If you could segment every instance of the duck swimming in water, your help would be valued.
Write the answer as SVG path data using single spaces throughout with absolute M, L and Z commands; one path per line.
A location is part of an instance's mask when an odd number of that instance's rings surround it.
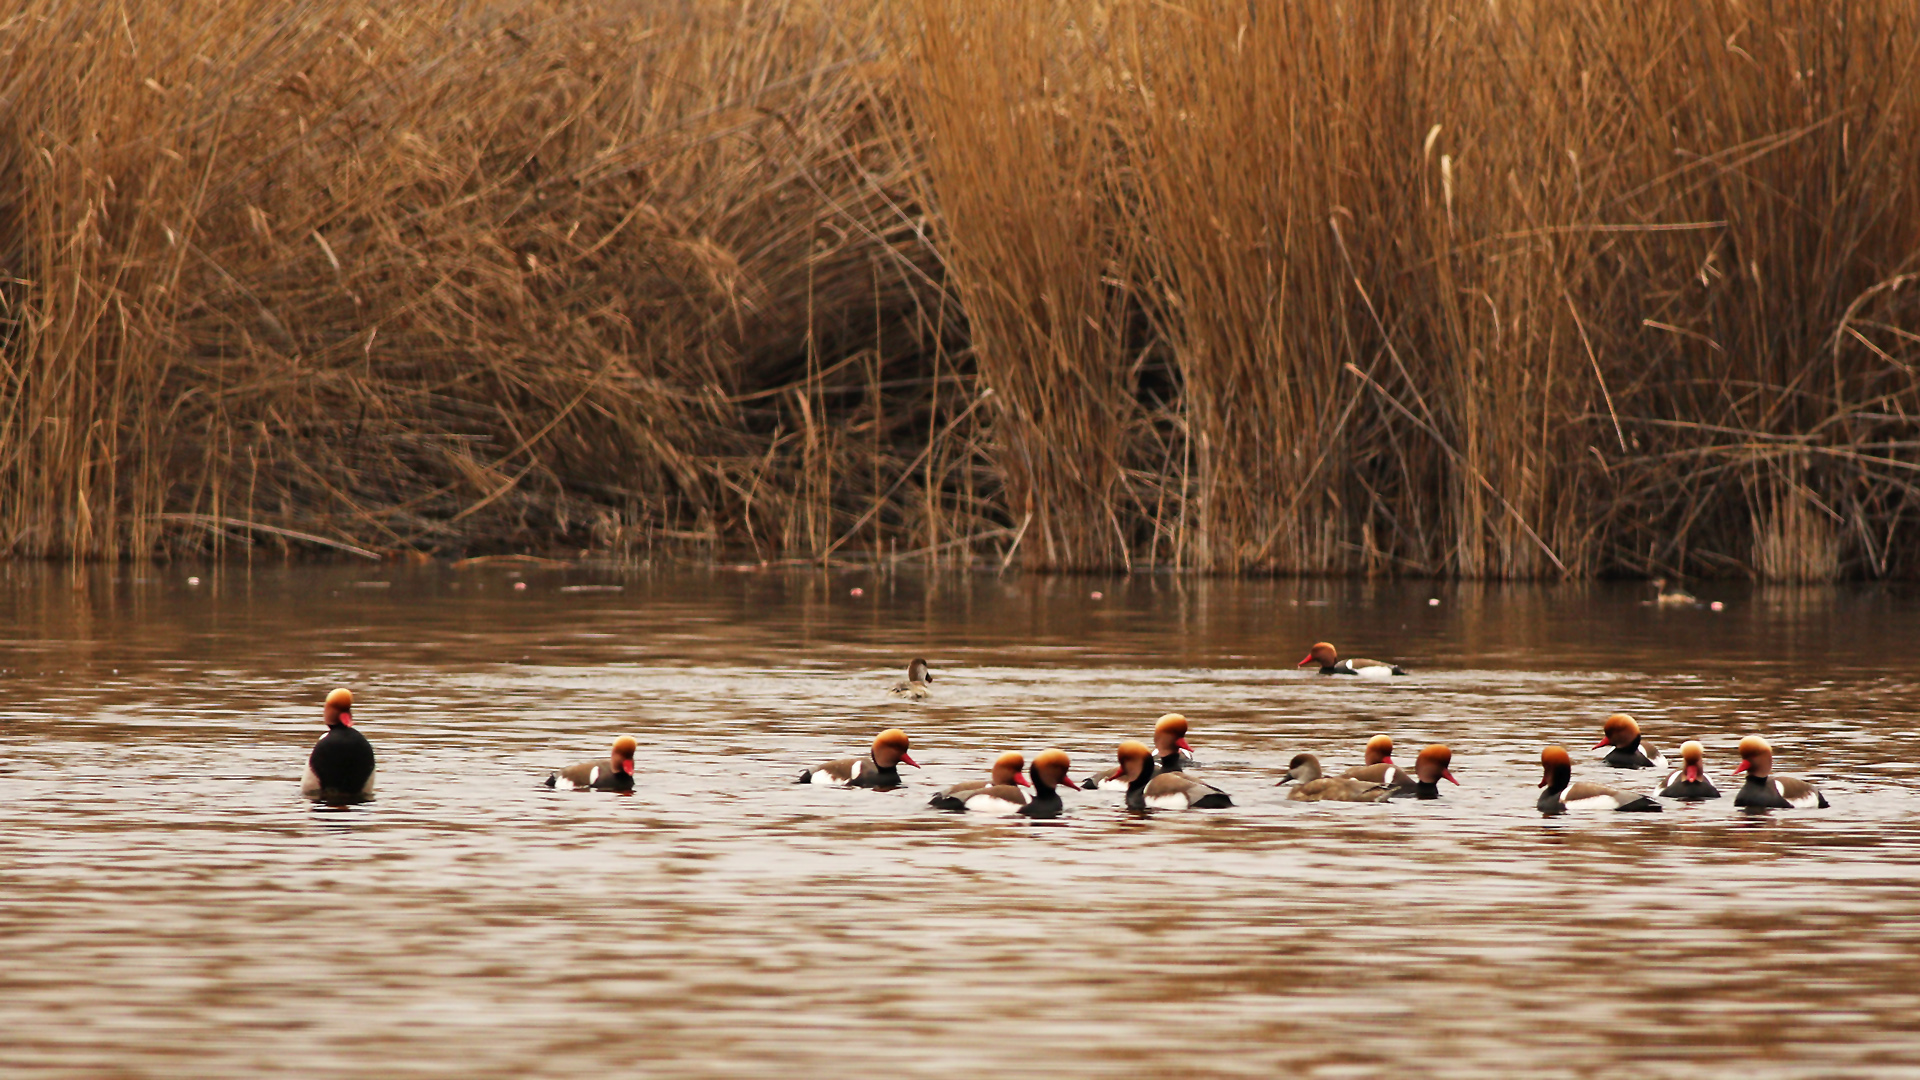
M 925 700 L 930 694 L 930 684 L 933 680 L 927 661 L 923 658 L 916 657 L 909 662 L 907 680 L 895 684 L 887 690 L 890 696 L 907 700 Z
M 1597 784 L 1571 782 L 1571 758 L 1565 747 L 1547 746 L 1540 758 L 1545 773 L 1538 786 L 1545 788 L 1537 802 L 1538 809 L 1544 814 L 1555 815 L 1571 811 L 1602 811 L 1659 812 L 1664 808 L 1652 798 Z
M 624 792 L 633 792 L 635 784 L 635 760 L 638 744 L 634 737 L 622 735 L 613 742 L 609 757 L 597 760 L 590 760 L 556 770 L 546 778 L 545 787 L 556 788 L 564 785 L 572 790 L 590 790 Z
M 1609 749 L 1601 758 L 1603 764 L 1615 768 L 1635 769 L 1644 768 L 1667 769 L 1667 761 L 1659 751 L 1643 743 L 1641 732 L 1634 718 L 1624 713 L 1614 713 L 1603 722 L 1603 738 L 1592 748 L 1596 751 Z
M 1698 741 L 1687 741 L 1680 749 L 1683 766 L 1666 777 L 1666 787 L 1659 793 L 1661 797 L 1687 801 L 1697 801 L 1720 798 L 1721 794 L 1708 777 L 1703 767 L 1703 747 Z
M 326 696 L 322 716 L 329 730 L 315 743 L 302 778 L 302 794 L 310 798 L 325 801 L 347 801 L 365 798 L 373 794 L 376 764 L 374 752 L 368 740 L 354 727 L 351 711 L 354 696 L 347 688 L 336 688 Z
M 1118 747 L 1119 772 L 1127 781 L 1126 805 L 1132 809 L 1210 809 L 1232 807 L 1232 800 L 1225 792 L 1184 772 L 1154 773 L 1151 749 L 1136 741 L 1126 741 Z
M 1295 784 L 1287 795 L 1290 801 L 1382 802 L 1391 797 L 1393 790 L 1382 783 L 1348 777 L 1324 777 L 1317 756 L 1309 753 L 1302 753 L 1294 756 L 1290 762 L 1288 773 L 1276 785 Z
M 1308 655 L 1295 666 L 1319 665 L 1318 673 L 1322 675 L 1349 675 L 1367 678 L 1382 678 L 1407 675 L 1406 671 L 1398 665 L 1375 660 L 1359 658 L 1344 660 L 1339 658 L 1335 646 L 1325 641 L 1313 644 Z
M 969 809 L 967 801 L 972 795 L 985 789 L 1027 785 L 1027 779 L 1021 774 L 1025 763 L 1023 755 L 1017 752 L 1008 752 L 997 757 L 991 766 L 989 779 L 967 781 L 955 784 L 934 795 L 929 802 L 930 807 L 951 811 L 963 811 Z
M 1799 778 L 1788 776 L 1774 776 L 1771 772 L 1773 753 L 1769 743 L 1759 735 L 1751 735 L 1741 740 L 1739 750 L 1742 760 L 1733 772 L 1747 772 L 1746 781 L 1736 795 L 1734 806 L 1744 808 L 1801 809 L 1828 808 L 1829 804 L 1817 787 Z
M 1153 773 L 1185 771 L 1192 758 L 1192 749 L 1186 737 L 1190 729 L 1188 720 L 1181 714 L 1169 713 L 1160 717 L 1155 726 L 1154 735 L 1154 759 L 1150 767 Z M 1105 773 L 1092 776 L 1081 782 L 1080 787 L 1090 790 L 1125 790 L 1128 783 L 1118 767 Z
M 1401 768 L 1392 761 L 1393 739 L 1385 734 L 1377 734 L 1369 739 L 1365 751 L 1365 764 L 1344 770 L 1340 777 L 1380 784 L 1389 788 L 1396 794 L 1413 794 L 1417 781 L 1416 776 Z
M 900 763 L 919 768 L 908 752 L 910 742 L 906 733 L 898 728 L 884 730 L 875 737 L 870 754 L 865 757 L 836 759 L 803 771 L 796 779 L 796 783 L 828 784 L 860 788 L 889 789 L 900 787 L 902 782 L 897 770 Z

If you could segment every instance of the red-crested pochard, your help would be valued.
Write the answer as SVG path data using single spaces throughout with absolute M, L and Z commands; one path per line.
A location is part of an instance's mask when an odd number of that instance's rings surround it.
M 1064 805 L 1057 791 L 1058 786 L 1077 787 L 1066 775 L 1071 762 L 1063 751 L 1049 749 L 1036 756 L 1028 770 L 1032 795 L 1013 783 L 988 785 L 972 789 L 959 796 L 957 809 L 973 813 L 1003 816 L 1020 815 L 1032 818 L 1051 818 L 1059 816 Z
M 893 697 L 911 700 L 923 700 L 930 695 L 930 684 L 933 678 L 926 660 L 916 657 L 910 661 L 906 680 L 893 685 L 887 692 Z
M 1739 752 L 1743 761 L 1734 769 L 1734 773 L 1747 772 L 1747 777 L 1735 800 L 1735 807 L 1785 809 L 1828 808 L 1829 804 L 1818 789 L 1801 778 L 1771 775 L 1773 753 L 1767 741 L 1759 735 L 1751 735 L 1741 740 Z
M 1601 758 L 1602 763 L 1610 767 L 1631 769 L 1652 768 L 1663 770 L 1667 769 L 1667 761 L 1658 750 L 1643 744 L 1641 732 L 1634 718 L 1624 713 L 1614 713 L 1603 722 L 1603 739 L 1594 746 L 1595 751 L 1609 749 Z
M 1065 751 L 1050 749 L 1037 755 L 1028 769 L 1034 794 L 1017 813 L 1033 819 L 1051 819 L 1063 813 L 1064 805 L 1056 789 L 1060 786 L 1077 789 L 1077 785 L 1069 778 L 1070 760 Z
M 635 786 L 634 769 L 638 743 L 634 737 L 622 735 L 613 742 L 609 758 L 586 761 L 554 771 L 546 778 L 545 785 L 551 789 L 564 785 L 573 790 L 592 790 L 622 792 L 632 792 Z
M 1407 675 L 1406 671 L 1398 665 L 1370 659 L 1358 658 L 1346 660 L 1340 659 L 1334 645 L 1324 641 L 1313 644 L 1308 655 L 1295 666 L 1319 665 L 1318 673 L 1322 675 L 1353 675 L 1371 678 L 1382 678 Z
M 1719 798 L 1721 794 L 1704 771 L 1702 744 L 1696 741 L 1687 741 L 1680 749 L 1682 767 L 1666 777 L 1666 787 L 1659 793 L 1661 797 L 1687 801 L 1696 801 Z
M 919 768 L 908 753 L 910 742 L 906 733 L 899 729 L 888 729 L 875 736 L 870 755 L 860 758 L 843 758 L 824 763 L 802 772 L 797 779 L 797 783 L 836 784 L 850 787 L 888 789 L 899 787 L 902 782 L 897 770 L 900 763 Z
M 1417 782 L 1414 775 L 1399 767 L 1391 758 L 1393 746 L 1392 738 L 1384 734 L 1377 734 L 1369 739 L 1365 752 L 1365 764 L 1345 770 L 1339 777 L 1358 780 L 1382 785 L 1392 789 L 1395 794 L 1412 794 Z
M 1288 773 L 1276 785 L 1294 784 L 1287 795 L 1290 801 L 1305 801 L 1380 802 L 1392 797 L 1392 789 L 1381 783 L 1346 777 L 1324 777 L 1317 756 L 1309 753 L 1302 753 L 1294 756 L 1290 762 Z
M 1022 772 L 1025 762 L 1023 755 L 1017 752 L 1008 752 L 997 757 L 991 766 L 989 779 L 967 781 L 955 784 L 932 796 L 928 805 L 944 810 L 961 811 L 969 809 L 967 801 L 972 795 L 985 789 L 1027 785 L 1027 781 Z M 1024 793 L 1014 805 L 1016 809 L 1025 799 Z
M 1543 750 L 1540 761 L 1545 772 L 1539 786 L 1545 789 L 1536 803 L 1540 812 L 1551 815 L 1572 811 L 1595 811 L 1659 812 L 1664 808 L 1659 803 L 1648 797 L 1593 783 L 1571 783 L 1572 758 L 1564 747 L 1548 746 Z
M 1457 785 L 1459 783 L 1450 771 L 1451 751 L 1446 745 L 1434 744 L 1422 750 L 1416 758 L 1415 767 L 1416 782 L 1413 797 L 1424 800 L 1437 799 L 1440 795 L 1437 785 L 1441 778 Z
M 1117 752 L 1120 775 L 1127 780 L 1126 805 L 1133 809 L 1213 809 L 1233 806 L 1231 798 L 1221 790 L 1182 771 L 1155 773 L 1151 749 L 1136 740 L 1121 743 Z
M 1153 737 L 1156 754 L 1149 770 L 1153 774 L 1184 771 L 1192 757 L 1192 749 L 1186 737 L 1189 731 L 1189 723 L 1182 714 L 1169 713 L 1161 716 L 1156 723 Z M 1079 785 L 1088 790 L 1125 790 L 1129 784 L 1119 768 L 1089 777 Z
M 368 740 L 354 727 L 351 712 L 353 697 L 347 688 L 335 688 L 325 698 L 323 718 L 328 730 L 313 747 L 302 780 L 302 794 L 315 799 L 354 799 L 370 796 L 374 790 L 376 764 L 374 752 Z

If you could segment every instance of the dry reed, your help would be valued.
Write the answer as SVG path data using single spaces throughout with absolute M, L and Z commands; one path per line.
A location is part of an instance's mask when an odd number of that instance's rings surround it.
M 921 0 L 906 12 L 869 0 L 420 2 L 26 0 L 0 35 L 0 552 L 88 559 L 279 547 L 364 553 L 669 546 L 763 558 L 974 558 L 1043 569 L 1169 566 L 1215 572 L 1402 573 L 1489 577 L 1736 573 L 1797 580 L 1914 575 L 1920 467 L 1920 172 L 1920 14 L 1891 0 L 1710 0 L 1247 4 L 1242 0 Z

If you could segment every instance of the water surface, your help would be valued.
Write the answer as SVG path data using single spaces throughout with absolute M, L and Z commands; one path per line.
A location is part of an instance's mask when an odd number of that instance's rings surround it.
M 1919 684 L 1912 671 L 1920 596 L 1889 589 L 1719 590 L 1726 612 L 1657 610 L 1637 584 L 1553 587 L 745 572 L 123 567 L 85 571 L 0 565 L 0 942 L 0 1073 L 72 1077 L 547 1076 L 606 1067 L 655 1076 L 785 1075 L 1368 1076 L 1410 1068 L 1432 1076 L 1920 1076 Z M 1574 747 L 1577 776 L 1651 788 L 1654 778 L 1585 764 L 1604 715 L 1632 711 L 1656 746 L 1700 737 L 1723 789 L 1740 735 L 1765 731 L 1784 771 L 1818 779 L 1833 809 L 1747 817 L 1721 802 L 1644 815 L 1544 820 L 1533 808 L 1543 744 Z M 1068 749 L 1083 776 L 1169 709 L 1186 713 L 1203 772 L 1241 803 L 1229 811 L 1128 815 L 1113 794 L 1068 795 L 1069 817 L 1053 824 L 970 819 L 925 808 L 931 789 L 979 773 L 999 750 Z M 1301 805 L 1272 785 L 1296 751 L 1347 765 L 1376 730 L 1393 734 L 1405 760 L 1430 740 L 1450 743 L 1460 783 L 1435 804 Z M 316 812 L 296 791 L 326 689 L 353 686 L 356 718 L 381 755 L 378 800 L 345 813 Z M 905 727 L 922 768 L 899 793 L 790 785 L 802 766 L 863 749 L 879 727 Z M 547 768 L 598 755 L 618 732 L 638 734 L 660 783 L 632 798 L 540 788 Z M 1415 670 L 1390 684 L 1320 678 L 1290 666 L 1320 637 Z M 915 653 L 934 662 L 933 700 L 895 703 L 882 692 Z

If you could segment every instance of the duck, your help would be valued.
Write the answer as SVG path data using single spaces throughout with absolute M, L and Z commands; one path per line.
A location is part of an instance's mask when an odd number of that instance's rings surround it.
M 916 657 L 909 662 L 906 680 L 895 684 L 887 690 L 890 696 L 903 699 L 916 701 L 926 699 L 930 693 L 929 684 L 934 680 L 925 658 Z
M 1340 774 L 1340 778 L 1355 779 L 1383 785 L 1393 790 L 1394 794 L 1412 794 L 1417 784 L 1417 777 L 1401 768 L 1391 760 L 1393 740 L 1386 734 L 1378 734 L 1370 737 L 1365 750 L 1365 764 L 1350 768 Z
M 374 793 L 376 764 L 374 752 L 368 740 L 354 727 L 351 712 L 353 696 L 348 688 L 336 688 L 329 692 L 323 705 L 323 718 L 328 730 L 314 745 L 302 778 L 302 794 L 310 798 L 334 801 L 369 797 Z
M 1062 786 L 1078 790 L 1078 786 L 1068 777 L 1071 765 L 1069 756 L 1063 751 L 1051 748 L 1036 755 L 1028 770 L 1034 795 L 1016 813 L 1032 819 L 1050 819 L 1060 816 L 1064 810 L 1064 804 L 1057 791 L 1057 787 Z
M 1741 789 L 1736 795 L 1734 806 L 1744 808 L 1804 809 L 1813 808 L 1825 809 L 1830 805 L 1818 788 L 1799 778 L 1771 775 L 1773 752 L 1768 742 L 1760 735 L 1751 735 L 1740 740 L 1739 749 L 1742 761 L 1733 771 L 1737 774 L 1746 771 L 1747 777 Z
M 1346 777 L 1324 777 L 1317 757 L 1309 752 L 1294 755 L 1287 774 L 1275 786 L 1296 783 L 1287 796 L 1292 801 L 1382 802 L 1391 797 L 1393 790 L 1383 783 Z
M 623 735 L 613 741 L 609 758 L 582 762 L 551 772 L 544 782 L 547 788 L 556 788 L 564 784 L 572 790 L 589 790 L 623 792 L 633 792 L 635 784 L 634 769 L 638 743 L 634 737 Z
M 1458 786 L 1459 782 L 1450 771 L 1451 751 L 1446 745 L 1434 744 L 1422 750 L 1415 760 L 1415 786 L 1411 797 L 1422 800 L 1439 799 L 1440 795 L 1437 784 L 1440 779 L 1444 779 Z M 1405 793 L 1396 791 L 1397 796 Z
M 1699 606 L 1700 602 L 1695 596 L 1672 584 L 1664 577 L 1655 577 L 1650 583 L 1656 593 L 1655 605 L 1664 606 Z
M 870 755 L 859 758 L 850 757 L 832 760 L 803 771 L 796 779 L 795 783 L 831 784 L 859 788 L 892 789 L 903 785 L 897 769 L 900 763 L 919 768 L 908 752 L 911 740 L 902 729 L 891 728 L 881 732 L 874 738 Z
M 1624 713 L 1614 713 L 1603 722 L 1603 739 L 1592 748 L 1596 751 L 1611 748 L 1600 760 L 1609 767 L 1630 769 L 1653 768 L 1663 770 L 1667 769 L 1668 762 L 1659 751 L 1643 744 L 1640 730 L 1634 718 Z
M 1540 761 L 1545 773 L 1538 786 L 1546 789 L 1536 803 L 1542 814 L 1555 815 L 1569 811 L 1595 811 L 1660 812 L 1663 805 L 1648 797 L 1593 783 L 1571 783 L 1572 759 L 1565 748 L 1555 745 L 1544 748 Z
M 1126 805 L 1132 809 L 1211 809 L 1232 807 L 1232 800 L 1225 792 L 1184 772 L 1155 773 L 1151 750 L 1142 743 L 1130 740 L 1120 744 L 1117 751 L 1120 773 L 1127 781 Z
M 928 804 L 935 808 L 952 811 L 968 810 L 967 800 L 975 793 L 989 789 L 1024 786 L 1028 782 L 1021 772 L 1025 764 L 1024 756 L 1017 752 L 1008 752 L 998 756 L 990 767 L 990 779 L 965 781 L 951 786 L 932 796 Z
M 1697 801 L 1718 798 L 1722 795 L 1707 776 L 1703 766 L 1703 746 L 1697 741 L 1687 741 L 1680 749 L 1682 767 L 1668 775 L 1665 788 L 1659 793 L 1660 797 L 1688 801 Z
M 1408 674 L 1401 666 L 1381 661 L 1360 658 L 1341 660 L 1334 645 L 1324 641 L 1313 644 L 1308 655 L 1295 666 L 1319 665 L 1318 673 L 1322 675 L 1353 675 L 1368 678 L 1384 678 L 1394 676 L 1403 676 Z
M 1150 771 L 1157 775 L 1160 771 L 1181 772 L 1192 759 L 1192 749 L 1186 738 L 1190 724 L 1182 714 L 1168 713 L 1161 716 L 1156 723 L 1154 734 L 1155 756 Z M 1124 791 L 1129 783 L 1117 767 L 1107 773 L 1088 777 L 1079 786 L 1089 790 L 1107 789 Z

